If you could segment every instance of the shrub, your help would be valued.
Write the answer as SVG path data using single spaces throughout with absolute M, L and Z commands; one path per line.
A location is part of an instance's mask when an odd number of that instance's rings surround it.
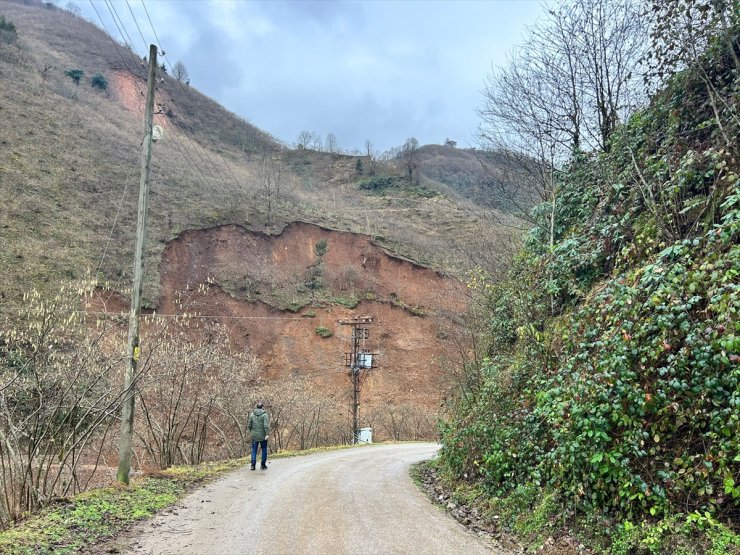
M 91 86 L 98 89 L 103 90 L 107 90 L 108 86 L 108 82 L 106 77 L 102 73 L 98 72 L 93 75 L 91 79 Z
M 69 77 L 73 80 L 75 84 L 79 84 L 84 75 L 84 71 L 80 69 L 69 69 L 65 71 L 65 75 Z
M 17 38 L 17 32 L 14 24 L 11 22 L 5 19 L 5 17 L 0 15 L 0 43 L 13 43 Z
M 377 176 L 372 178 L 361 181 L 358 185 L 359 189 L 362 190 L 378 192 L 386 190 L 395 187 L 397 187 L 405 183 L 405 178 L 394 176 Z
M 328 338 L 332 336 L 333 335 L 332 331 L 325 327 L 316 327 L 316 332 L 320 337 L 324 338 Z

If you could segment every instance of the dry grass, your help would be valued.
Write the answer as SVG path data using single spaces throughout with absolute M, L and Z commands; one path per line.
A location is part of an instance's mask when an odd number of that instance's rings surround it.
M 17 44 L 0 44 L 0 141 L 0 185 L 3 198 L 0 221 L 0 258 L 1 302 L 17 302 L 30 283 L 41 287 L 99 269 L 114 289 L 124 289 L 130 281 L 140 165 L 141 108 L 129 110 L 114 85 L 124 78 L 134 90 L 143 90 L 142 67 L 133 54 L 87 22 L 58 9 L 51 10 L 34 3 L 4 2 L 0 12 L 18 28 Z M 402 256 L 461 275 L 469 261 L 455 244 L 499 230 L 500 224 L 485 211 L 429 179 L 428 184 L 445 192 L 446 196 L 419 199 L 412 195 L 374 196 L 357 189 L 356 157 L 286 150 L 270 137 L 193 89 L 166 77 L 159 90 L 163 113 L 156 120 L 165 127 L 165 139 L 154 146 L 146 263 L 145 298 L 156 304 L 159 280 L 157 270 L 163 246 L 184 230 L 233 223 L 274 233 L 291 221 L 302 220 L 327 227 L 374 235 L 380 244 Z M 254 160 L 265 154 L 281 158 L 296 185 L 272 210 L 273 225 L 265 228 L 266 210 L 254 182 Z M 91 88 L 88 77 L 101 71 L 111 83 L 108 92 Z M 76 86 L 64 71 L 77 68 L 85 70 L 85 78 Z M 383 171 L 400 172 L 389 165 Z

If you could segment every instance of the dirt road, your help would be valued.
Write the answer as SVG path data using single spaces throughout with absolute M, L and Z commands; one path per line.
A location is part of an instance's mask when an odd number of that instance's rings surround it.
M 261 553 L 273 555 L 288 554 L 398 554 L 501 553 L 431 504 L 412 482 L 408 472 L 410 464 L 433 457 L 437 447 L 434 443 L 377 445 L 271 461 L 267 471 L 240 470 L 202 488 L 183 500 L 172 513 L 161 515 L 140 525 L 128 536 L 127 545 L 118 545 L 124 553 L 157 555 L 172 554 L 223 555 Z

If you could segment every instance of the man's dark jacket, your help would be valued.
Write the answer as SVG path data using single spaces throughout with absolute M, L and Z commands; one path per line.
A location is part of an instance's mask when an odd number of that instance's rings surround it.
M 264 441 L 269 435 L 269 417 L 266 411 L 260 408 L 256 408 L 250 415 L 248 425 L 248 429 L 252 435 L 252 441 Z

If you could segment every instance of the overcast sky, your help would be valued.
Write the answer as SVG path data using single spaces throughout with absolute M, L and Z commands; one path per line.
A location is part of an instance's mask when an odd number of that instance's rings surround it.
M 459 146 L 475 146 L 478 121 L 476 109 L 482 105 L 481 89 L 492 64 L 502 63 L 527 26 L 535 22 L 542 10 L 539 0 L 373 0 L 361 1 L 273 0 L 267 1 L 225 0 L 92 0 L 109 31 L 122 41 L 111 15 L 116 12 L 139 55 L 146 55 L 148 42 L 157 43 L 145 11 L 145 6 L 170 66 L 179 60 L 185 64 L 194 87 L 289 145 L 294 144 L 301 130 L 315 132 L 323 138 L 334 132 L 340 148 L 363 150 L 367 138 L 381 152 L 414 136 L 423 144 L 442 143 L 447 137 L 457 141 Z M 76 0 L 86 18 L 101 26 L 98 16 L 89 1 Z

